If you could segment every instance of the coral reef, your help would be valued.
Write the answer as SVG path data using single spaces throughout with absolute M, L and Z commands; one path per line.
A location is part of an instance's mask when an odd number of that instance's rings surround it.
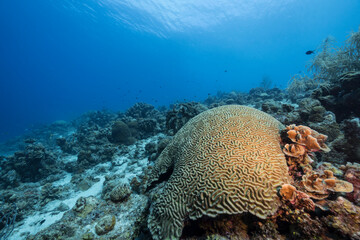
M 204 111 L 208 108 L 202 104 L 194 102 L 190 102 L 188 103 L 183 103 L 174 105 L 172 110 L 168 112 L 167 111 L 166 120 L 166 127 L 170 134 L 171 135 L 173 135 L 181 128 L 192 118 Z
M 329 152 L 330 150 L 325 143 L 327 136 L 319 133 L 306 126 L 290 125 L 286 127 L 285 133 L 286 137 L 282 136 L 285 143 L 289 138 L 292 143 L 284 146 L 283 151 L 287 158 L 287 162 L 289 166 L 289 174 L 294 177 L 294 180 L 298 180 L 302 176 L 301 183 L 297 186 L 304 190 L 307 195 L 314 199 L 319 200 L 325 199 L 333 192 L 341 192 L 348 193 L 353 192 L 353 185 L 349 182 L 337 179 L 332 171 L 327 169 L 324 169 L 320 171 L 313 171 L 311 165 L 312 161 L 309 156 L 312 152 L 320 151 Z M 295 197 L 292 193 L 296 191 L 296 188 L 285 185 L 280 191 L 280 195 L 285 199 L 292 201 L 294 201 Z
M 17 238 L 38 239 L 111 239 L 149 239 L 165 229 L 159 223 L 152 229 L 155 214 L 161 201 L 170 194 L 166 192 L 172 179 L 180 175 L 189 181 L 195 180 L 197 175 L 178 170 L 177 165 L 170 166 L 168 173 L 160 174 L 159 179 L 149 186 L 150 182 L 156 180 L 151 173 L 158 170 L 157 162 L 153 167 L 153 160 L 162 161 L 165 155 L 179 151 L 174 145 L 175 137 L 168 136 L 190 124 L 202 115 L 204 110 L 222 105 L 244 102 L 261 109 L 283 123 L 297 123 L 280 132 L 274 131 L 280 153 L 287 166 L 282 176 L 289 174 L 287 181 L 275 185 L 273 199 L 276 206 L 272 212 L 263 216 L 259 212 L 251 214 L 250 206 L 234 214 L 217 210 L 195 216 L 196 210 L 188 213 L 188 217 L 177 223 L 183 231 L 176 234 L 183 239 L 259 239 L 270 238 L 275 239 L 312 238 L 335 239 L 351 238 L 356 239 L 357 223 L 348 219 L 355 216 L 346 211 L 340 211 L 340 204 L 334 201 L 339 194 L 347 198 L 343 208 L 352 209 L 357 213 L 355 204 L 359 205 L 359 166 L 345 161 L 358 161 L 359 126 L 357 117 L 346 115 L 346 119 L 338 123 L 335 114 L 325 107 L 319 99 L 314 99 L 312 94 L 294 103 L 284 100 L 284 93 L 278 90 L 255 88 L 250 94 L 231 92 L 211 97 L 202 105 L 198 103 L 183 103 L 169 111 L 168 126 L 178 126 L 171 129 L 165 128 L 167 111 L 157 111 L 151 106 L 136 104 L 129 112 L 115 114 L 105 111 L 91 112 L 75 121 L 71 125 L 61 123 L 44 128 L 45 134 L 38 133 L 40 138 L 33 136 L 24 138 L 24 150 L 16 154 L 0 158 L 2 206 L 2 212 L 11 213 L 12 203 L 16 203 L 16 216 L 7 214 L 13 220 L 10 229 L 1 225 L 0 233 L 8 232 Z M 39 178 L 30 180 L 21 170 L 15 167 L 15 160 L 25 161 L 40 160 Z M 129 145 L 112 140 L 112 128 L 120 120 L 136 142 Z M 221 200 L 230 210 L 234 206 L 219 192 L 214 192 L 214 198 L 198 195 L 210 206 L 221 206 Z M 42 230 L 34 232 L 26 232 L 20 227 L 39 213 L 53 215 L 33 221 L 32 226 Z M 250 150 L 247 163 L 259 157 L 261 152 L 268 143 L 264 143 L 255 150 Z M 199 181 L 196 186 L 206 192 L 204 186 L 220 187 L 223 181 L 214 181 L 219 184 L 211 185 L 209 181 Z M 59 131 L 51 141 L 40 144 L 39 140 L 55 129 Z M 98 185 L 102 186 L 99 194 L 92 197 L 84 194 Z M 73 204 L 68 204 L 73 190 L 80 195 Z M 59 184 L 65 173 L 72 175 L 67 184 Z M 195 195 L 183 190 L 178 196 L 184 199 Z M 221 154 L 223 160 L 234 157 L 235 151 Z M 194 154 L 198 149 L 193 138 L 190 148 Z M 251 172 L 238 167 L 235 171 L 242 171 L 247 176 L 253 176 Z M 171 156 L 180 159 L 190 155 L 184 153 Z M 248 196 L 258 196 L 249 186 Z M 214 145 L 213 149 L 220 151 L 225 145 Z M 256 126 L 257 131 L 264 133 L 264 127 Z M 222 140 L 223 144 L 235 144 L 239 143 Z M 347 221 L 354 226 L 344 223 L 340 227 L 340 221 Z M 243 129 L 250 138 L 247 125 Z M 57 215 L 57 222 L 48 221 Z M 207 144 L 211 138 L 204 138 L 203 142 Z M 255 142 L 259 141 L 258 136 L 254 136 Z M 198 170 L 199 164 L 191 169 Z M 206 159 L 203 153 L 199 159 Z M 64 132 L 67 127 L 71 134 Z M 144 192 L 146 185 L 150 191 Z M 277 141 L 280 134 L 282 142 Z M 283 129 L 281 123 L 277 129 Z
M 327 198 L 331 192 L 340 192 L 349 193 L 353 191 L 353 186 L 351 183 L 341 180 L 335 178 L 332 171 L 328 170 L 324 170 L 322 174 L 317 173 L 319 172 L 311 171 L 307 172 L 303 177 L 302 183 L 308 194 L 313 198 L 319 200 Z
M 66 138 L 62 137 L 56 139 L 56 143 L 60 148 L 63 152 L 70 154 L 75 154 L 75 152 L 71 145 L 67 142 Z
M 351 107 L 359 100 L 354 97 L 359 94 L 359 81 L 348 84 L 349 83 L 358 77 L 358 73 L 360 70 L 360 62 L 359 58 L 360 52 L 360 31 L 351 33 L 343 47 L 336 47 L 334 39 L 332 37 L 328 37 L 319 48 L 318 52 L 313 59 L 307 71 L 310 74 L 294 75 L 287 89 L 288 93 L 293 100 L 297 98 L 302 98 L 315 90 L 315 95 L 320 97 L 319 101 L 328 102 L 336 108 L 342 106 L 347 108 L 348 106 L 343 105 L 343 100 L 347 101 L 351 99 L 355 100 L 355 102 L 348 101 Z M 352 86 L 354 91 L 350 91 L 346 86 Z M 339 110 L 340 114 L 340 119 L 343 112 L 349 112 Z M 322 98 L 322 94 L 327 97 Z
M 132 135 L 129 127 L 122 121 L 117 121 L 112 125 L 111 134 L 111 141 L 115 143 L 119 143 L 129 145 L 133 144 L 136 140 Z
M 312 152 L 322 151 L 329 152 L 330 150 L 324 142 L 328 139 L 326 135 L 320 134 L 316 131 L 308 127 L 301 125 L 297 126 L 293 124 L 286 127 L 286 129 L 282 131 L 282 141 L 284 145 L 282 151 L 286 155 L 287 163 L 289 167 L 289 174 L 294 177 L 297 178 L 301 177 L 302 174 L 308 172 L 312 170 L 312 165 L 313 161 L 310 156 L 312 156 Z
M 329 203 L 329 207 L 331 214 L 327 216 L 323 219 L 326 225 L 338 231 L 343 238 L 354 239 L 358 239 L 360 238 L 359 234 L 360 230 L 360 207 L 354 205 L 350 202 L 342 197 L 337 197 L 336 201 L 332 201 Z
M 80 239 L 96 239 L 95 234 L 100 236 L 104 239 L 133 239 L 140 234 L 141 222 L 143 222 L 145 217 L 147 201 L 145 197 L 137 196 L 125 204 L 127 205 L 120 205 L 110 202 L 108 203 L 91 196 L 84 198 L 79 198 L 76 202 L 76 204 L 72 210 L 66 212 L 60 221 L 41 231 L 36 234 L 27 236 L 27 239 L 39 240 L 44 239 L 69 239 L 73 240 Z M 118 219 L 122 219 L 122 223 L 118 224 Z
M 0 185 L 3 185 L 3 187 L 11 186 L 15 186 L 21 182 L 34 182 L 47 177 L 53 174 L 59 173 L 59 169 L 55 167 L 56 163 L 56 156 L 46 149 L 41 143 L 31 142 L 26 147 L 24 151 L 15 152 L 14 155 L 7 157 L 6 161 L 0 161 L 0 167 L 5 171 L 5 175 L 0 175 L 1 182 Z
M 298 147 L 302 146 L 305 147 L 307 152 L 313 152 L 321 150 L 327 152 L 331 150 L 326 146 L 325 141 L 327 140 L 327 136 L 322 134 L 320 134 L 314 130 L 313 130 L 308 127 L 300 125 L 298 126 L 294 125 L 290 125 L 286 127 L 288 137 L 292 142 L 297 144 Z M 302 152 L 305 153 L 305 151 Z
M 315 209 L 315 204 L 310 198 L 310 196 L 303 192 L 299 191 L 293 186 L 289 184 L 286 184 L 282 185 L 279 191 L 280 197 L 281 195 L 282 200 L 289 204 L 292 208 L 293 209 L 303 209 L 309 212 L 314 211 Z
M 180 237 L 185 218 L 196 219 L 206 216 L 215 217 L 222 214 L 238 214 L 244 212 L 249 212 L 261 218 L 265 218 L 275 212 L 278 206 L 277 201 L 276 188 L 287 181 L 287 166 L 279 144 L 279 130 L 282 124 L 267 114 L 252 108 L 236 105 L 230 105 L 212 109 L 204 112 L 191 119 L 175 136 L 172 141 L 163 151 L 157 161 L 150 176 L 148 186 L 168 170 L 174 166 L 173 173 L 158 197 L 153 200 L 149 218 L 149 227 L 154 239 L 158 239 Z
M 153 106 L 145 103 L 137 103 L 124 112 L 112 112 L 105 110 L 90 112 L 70 122 L 60 121 L 36 127 L 23 136 L 0 146 L 0 207 L 0 239 L 146 239 L 168 237 L 191 239 L 359 239 L 360 171 L 359 70 L 359 33 L 353 33 L 343 47 L 337 49 L 329 38 L 319 50 L 307 74 L 295 75 L 287 89 L 269 88 L 270 82 L 265 78 L 261 87 L 254 88 L 247 92 L 219 92 L 215 95 L 210 94 L 204 102 L 179 102 L 174 105 L 157 109 Z M 260 113 L 255 109 L 243 107 L 245 114 L 240 117 L 235 114 L 217 116 L 210 113 L 219 113 L 219 106 L 241 104 L 261 110 L 266 113 Z M 283 127 L 279 122 L 289 126 L 279 133 Z M 271 159 L 280 163 L 277 169 Z M 223 109 L 234 109 L 236 106 L 227 106 Z
M 346 166 L 342 166 L 341 169 L 345 172 L 344 175 L 344 179 L 352 184 L 353 184 L 354 190 L 353 192 L 347 194 L 348 199 L 353 202 L 357 205 L 360 206 L 360 164 L 356 163 L 350 164 L 352 163 L 347 163 Z
M 290 81 L 286 89 L 289 98 L 293 101 L 295 101 L 299 99 L 305 98 L 309 96 L 312 90 L 316 89 L 319 85 L 319 83 L 315 80 L 304 74 L 296 74 L 292 76 Z
M 171 137 L 168 137 L 161 140 L 160 140 L 158 144 L 156 144 L 152 142 L 146 145 L 145 148 L 149 156 L 149 160 L 154 160 L 158 158 L 161 153 L 165 148 L 171 141 Z
M 137 103 L 131 107 L 126 111 L 126 115 L 127 115 L 136 119 L 142 119 L 156 116 L 158 114 L 158 110 L 155 109 L 155 107 L 149 104 L 145 103 Z
M 298 113 L 301 118 L 301 123 L 305 123 L 310 127 L 329 136 L 329 145 L 333 151 L 329 154 L 322 156 L 320 160 L 341 164 L 346 164 L 347 161 L 355 162 L 359 162 L 359 139 L 357 119 L 359 118 L 359 91 L 360 87 L 359 83 L 360 71 L 359 57 L 360 47 L 360 31 L 349 34 L 350 35 L 342 47 L 336 47 L 333 39 L 327 38 L 317 52 L 306 74 L 302 76 L 294 76 L 294 80 L 290 84 L 287 90 L 290 98 L 294 103 L 299 104 L 299 108 L 295 109 L 291 115 Z M 300 123 L 298 118 L 294 123 Z M 290 122 L 283 122 L 287 124 Z
M 348 72 L 343 75 L 336 81 L 329 82 L 327 85 L 323 85 L 319 88 L 315 90 L 312 95 L 313 98 L 318 99 L 325 108 L 335 113 L 338 119 L 341 121 L 347 118 L 360 116 L 359 103 L 360 105 L 360 71 L 356 72 Z
M 116 223 L 116 219 L 114 215 L 109 215 L 105 216 L 98 221 L 95 227 L 95 232 L 96 230 L 97 235 L 102 235 L 106 234 L 112 230 L 113 230 Z
M 158 110 L 153 106 L 145 103 L 137 103 L 126 111 L 125 115 L 121 116 L 120 119 L 126 123 L 130 129 L 132 136 L 138 139 L 144 139 L 157 134 L 165 129 L 165 117 L 163 113 Z
M 347 153 L 347 160 L 352 162 L 356 162 L 360 163 L 360 119 L 358 118 L 349 118 L 351 119 L 347 119 L 342 122 L 342 126 L 344 133 L 344 138 L 348 141 L 345 143 L 352 143 L 350 144 L 342 144 L 340 150 Z
M 116 202 L 124 201 L 125 200 L 130 196 L 131 192 L 130 187 L 124 184 L 123 184 L 116 186 L 110 193 L 110 197 L 111 201 Z
M 0 239 L 7 239 L 10 235 L 14 229 L 14 225 L 16 220 L 17 214 L 17 208 L 16 204 L 5 204 L 4 201 L 1 201 L 0 210 Z
M 81 197 L 76 201 L 75 205 L 72 210 L 75 212 L 76 212 L 77 216 L 79 216 L 83 218 L 87 216 L 91 211 L 93 211 L 99 203 L 97 199 L 95 197 L 91 197 L 85 198 L 86 197 Z

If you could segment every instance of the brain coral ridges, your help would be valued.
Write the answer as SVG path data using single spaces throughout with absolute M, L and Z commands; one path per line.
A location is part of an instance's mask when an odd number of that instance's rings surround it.
M 263 219 L 277 211 L 280 203 L 276 189 L 289 181 L 288 170 L 285 157 L 281 149 L 279 139 L 279 131 L 285 127 L 270 115 L 250 107 L 235 105 L 229 105 L 211 109 L 204 112 L 191 119 L 187 124 L 180 129 L 166 148 L 161 154 L 154 166 L 149 178 L 148 186 L 169 170 L 173 169 L 171 176 L 164 187 L 153 197 L 148 220 L 148 226 L 154 239 L 175 239 L 181 236 L 183 226 L 186 219 L 196 220 L 204 216 L 216 217 L 222 214 L 230 215 L 248 212 Z

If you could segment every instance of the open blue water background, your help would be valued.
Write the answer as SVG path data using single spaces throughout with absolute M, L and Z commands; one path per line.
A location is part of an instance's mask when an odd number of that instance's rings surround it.
M 341 43 L 351 31 L 357 31 L 360 23 L 360 1 L 356 0 L 287 0 L 156 0 L 1 0 L 0 8 L 0 142 L 23 132 L 34 124 L 47 123 L 60 119 L 69 120 L 87 111 L 100 109 L 123 110 L 140 101 L 159 106 L 186 100 L 204 100 L 209 94 L 214 95 L 219 91 L 246 91 L 259 85 L 263 76 L 268 76 L 276 86 L 284 88 L 292 75 L 303 70 L 310 57 L 304 54 L 308 50 L 313 50 L 330 34 Z

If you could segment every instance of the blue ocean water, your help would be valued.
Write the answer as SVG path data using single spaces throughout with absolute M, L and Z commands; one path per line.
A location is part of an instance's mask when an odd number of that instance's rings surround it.
M 185 0 L 76 0 L 2 0 L 0 7 L 0 142 L 22 133 L 34 124 L 47 123 L 61 119 L 68 120 L 90 110 L 106 109 L 124 110 L 137 102 L 146 102 L 157 106 L 168 105 L 177 101 L 204 100 L 209 94 L 214 95 L 219 91 L 246 91 L 259 85 L 263 76 L 268 76 L 276 86 L 284 88 L 292 75 L 303 70 L 310 58 L 305 51 L 316 49 L 327 36 L 332 35 L 341 43 L 351 31 L 357 31 L 360 23 L 360 0 L 320 0 L 316 1 L 274 0 L 199 0 L 195 1 Z

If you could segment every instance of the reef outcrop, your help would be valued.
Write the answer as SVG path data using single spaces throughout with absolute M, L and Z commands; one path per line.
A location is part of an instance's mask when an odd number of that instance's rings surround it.
M 184 221 L 188 218 L 195 220 L 203 216 L 214 217 L 224 214 L 230 215 L 248 212 L 263 219 L 276 212 L 279 202 L 277 195 L 277 188 L 288 181 L 287 167 L 284 155 L 281 151 L 279 140 L 279 130 L 283 127 L 277 120 L 265 113 L 250 107 L 235 105 L 229 105 L 216 108 L 203 112 L 190 120 L 184 127 L 179 130 L 170 143 L 163 151 L 156 162 L 149 178 L 148 186 L 173 167 L 172 175 L 158 197 L 152 201 L 148 225 L 154 239 L 179 238 L 184 225 Z

